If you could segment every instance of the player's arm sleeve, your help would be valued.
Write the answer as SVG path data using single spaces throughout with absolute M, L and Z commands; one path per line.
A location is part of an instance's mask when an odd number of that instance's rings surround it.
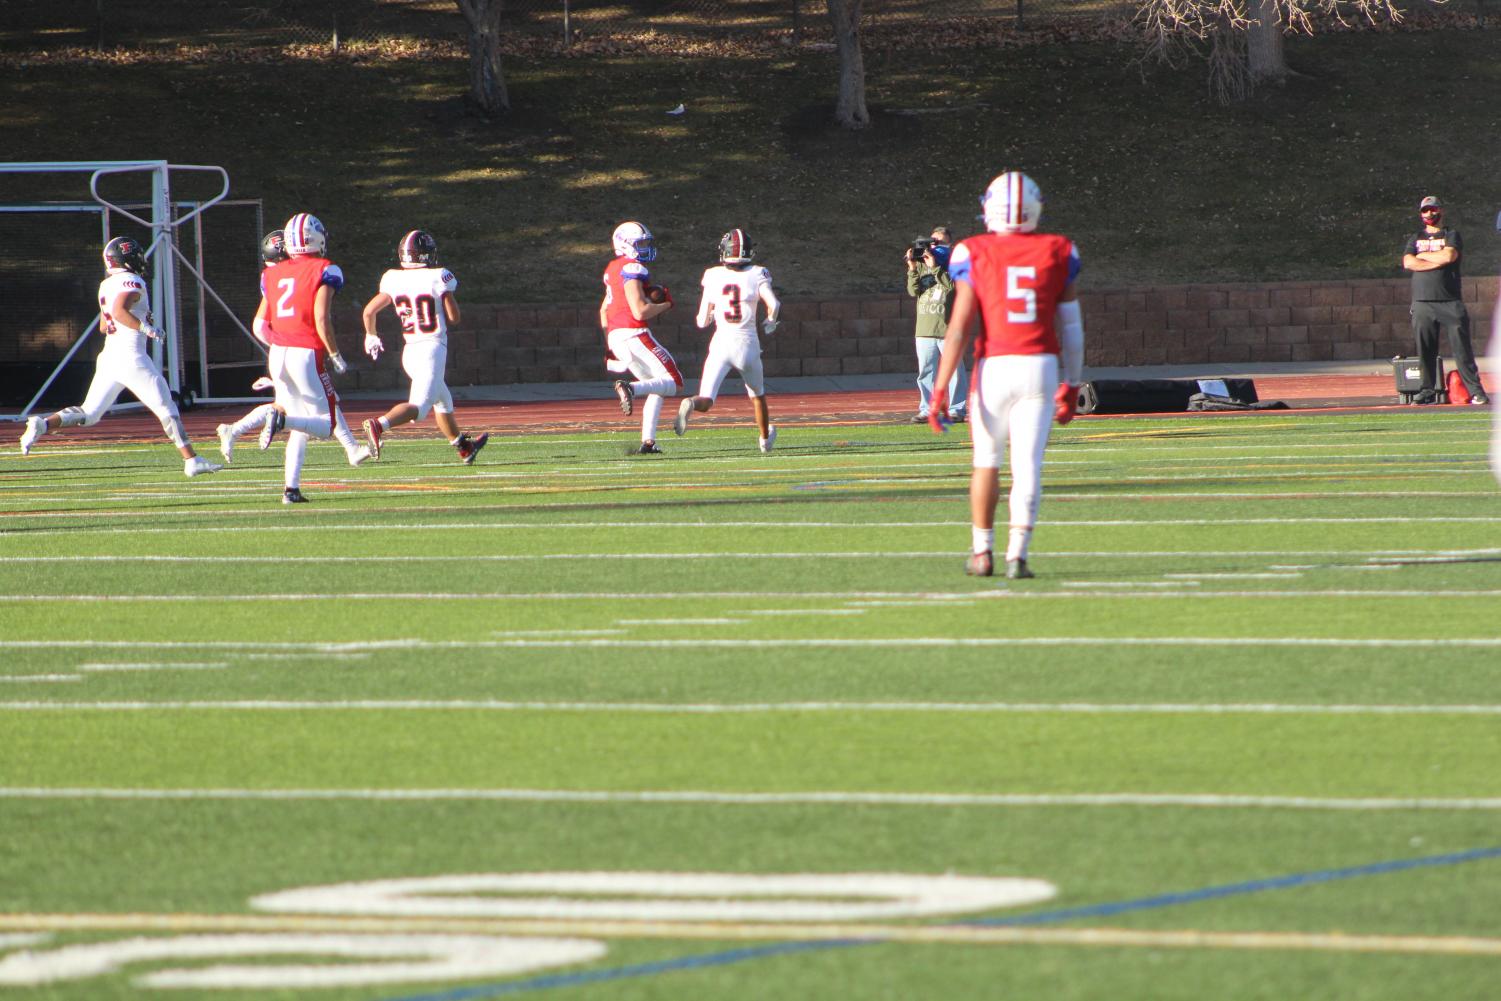
M 765 281 L 761 284 L 759 292 L 761 300 L 766 306 L 768 320 L 778 320 L 780 309 L 780 301 L 774 291 L 768 275 Z
M 962 242 L 955 247 L 950 259 L 948 270 L 949 276 L 954 283 L 964 282 L 973 288 L 972 271 L 972 260 L 969 248 L 966 243 Z
M 345 277 L 338 265 L 331 264 L 324 269 L 320 281 L 320 286 L 325 286 L 336 292 L 345 285 Z
M 1075 386 L 1081 383 L 1084 353 L 1084 334 L 1080 304 L 1075 298 L 1058 304 L 1055 313 L 1055 325 L 1058 335 L 1060 350 L 1060 375 L 1064 383 Z
M 709 288 L 704 284 L 701 288 L 701 297 L 695 320 L 696 326 L 701 329 L 707 328 L 712 323 L 712 303 Z

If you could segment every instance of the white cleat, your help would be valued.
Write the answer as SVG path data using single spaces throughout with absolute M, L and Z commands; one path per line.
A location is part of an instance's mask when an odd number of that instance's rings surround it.
M 371 449 L 365 445 L 360 445 L 354 450 L 346 453 L 350 465 L 356 467 L 373 457 Z
M 688 423 L 694 408 L 694 399 L 690 397 L 685 399 L 680 403 L 673 427 L 676 436 L 683 436 L 686 432 Z
M 19 442 L 21 454 L 28 455 L 37 439 L 45 433 L 46 427 L 45 417 L 31 416 L 27 418 L 26 425 Z
M 235 442 L 235 437 L 232 425 L 226 424 L 219 424 L 215 430 L 218 437 L 220 450 L 225 464 L 232 464 L 232 455 Z
M 184 471 L 185 475 L 190 478 L 201 474 L 215 473 L 222 470 L 223 466 L 209 461 L 200 456 L 195 456 L 185 460 Z
M 765 438 L 759 439 L 759 448 L 762 453 L 768 453 L 772 451 L 776 440 L 778 431 L 775 425 L 770 425 L 768 429 L 768 433 Z

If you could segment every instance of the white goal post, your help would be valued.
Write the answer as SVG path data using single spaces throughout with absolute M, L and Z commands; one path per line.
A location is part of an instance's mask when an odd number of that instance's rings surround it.
M 50 230 L 70 230 L 53 251 L 70 257 L 65 263 L 49 262 L 52 286 L 64 282 L 58 275 L 66 272 L 72 303 L 31 302 L 31 315 L 48 320 L 45 338 L 22 323 L 0 366 L 9 362 L 11 382 L 32 378 L 35 391 L 18 411 L 11 409 L 23 398 L 12 384 L 0 409 L 0 419 L 23 419 L 33 412 L 99 325 L 98 309 L 89 295 L 92 318 L 84 324 L 82 288 L 91 290 L 102 274 L 99 250 L 119 229 L 140 236 L 151 262 L 151 304 L 165 343 L 153 341 L 151 350 L 179 404 L 250 401 L 250 396 L 223 392 L 224 378 L 210 369 L 260 369 L 264 351 L 240 315 L 212 286 L 205 275 L 206 210 L 234 206 L 241 223 L 236 249 L 215 256 L 236 266 L 233 289 L 244 313 L 259 265 L 258 250 L 262 221 L 259 201 L 228 201 L 229 177 L 222 167 L 174 164 L 164 160 L 0 163 L 0 219 L 14 230 L 39 216 Z M 174 173 L 195 172 L 217 181 L 218 192 L 203 200 L 174 202 L 171 189 Z M 132 187 L 139 178 L 147 188 L 128 200 L 116 192 L 121 174 Z M 0 262 L 17 270 L 16 278 L 31 262 Z M 36 385 L 42 367 L 55 362 L 49 374 Z M 226 353 L 226 329 L 237 345 Z M 90 238 L 91 219 L 98 223 L 98 238 Z M 44 282 L 35 299 L 48 298 Z M 86 244 L 90 255 L 76 260 Z M 17 283 L 7 279 L 13 295 Z

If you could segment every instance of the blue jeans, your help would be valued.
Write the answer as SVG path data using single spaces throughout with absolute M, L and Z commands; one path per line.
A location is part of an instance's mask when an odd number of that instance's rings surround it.
M 919 415 L 927 415 L 933 391 L 933 385 L 939 365 L 943 341 L 941 338 L 915 337 L 918 363 Z M 968 377 L 962 357 L 949 384 L 948 416 L 966 415 L 967 411 Z

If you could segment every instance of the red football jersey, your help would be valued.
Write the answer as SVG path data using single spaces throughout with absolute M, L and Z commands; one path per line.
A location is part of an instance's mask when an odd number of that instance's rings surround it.
M 314 322 L 314 305 L 319 287 L 329 285 L 336 291 L 342 287 L 344 279 L 341 269 L 324 258 L 312 256 L 296 256 L 278 262 L 263 270 L 261 280 L 262 294 L 267 303 L 268 336 L 272 345 L 319 349 L 323 347 Z
M 974 292 L 982 324 L 975 341 L 975 357 L 1059 353 L 1059 344 L 1054 325 L 1055 311 L 1063 295 L 1080 270 L 1077 252 L 1071 240 L 1060 235 L 1041 233 L 986 234 L 961 240 L 952 254 L 949 270 L 955 281 L 968 281 Z
M 632 313 L 625 292 L 625 281 L 638 280 L 643 282 L 643 295 L 645 285 L 649 283 L 649 273 L 645 265 L 638 261 L 624 257 L 617 257 L 610 262 L 603 275 L 605 290 L 605 313 L 607 329 L 645 329 L 650 326 L 646 321 L 637 319 Z

